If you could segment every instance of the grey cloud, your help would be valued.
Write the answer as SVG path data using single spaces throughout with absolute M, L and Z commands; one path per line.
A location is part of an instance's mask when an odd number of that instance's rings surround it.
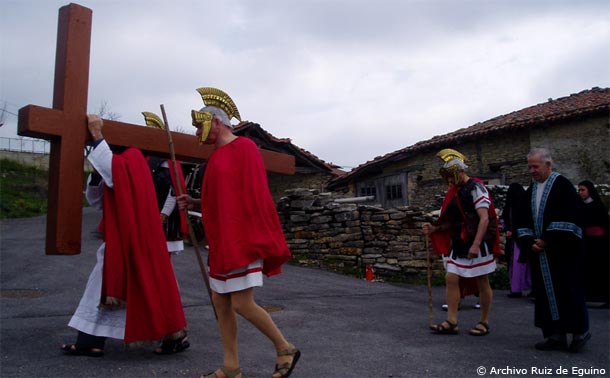
M 595 86 L 610 86 L 608 42 L 609 17 L 606 1 L 575 1 L 401 0 L 359 1 L 355 0 L 245 1 L 81 0 L 81 4 L 94 10 L 89 100 L 89 111 L 94 111 L 103 100 L 127 122 L 142 124 L 141 110 L 159 112 L 159 104 L 164 103 L 173 126 L 190 127 L 189 111 L 201 107 L 201 100 L 194 88 L 201 86 L 218 86 L 232 95 L 245 119 L 258 123 L 277 137 L 287 138 L 325 160 L 351 167 L 399 148 L 533 104 Z M 58 8 L 67 2 L 56 0 L 4 0 L 0 28 L 2 55 L 0 66 L 0 100 L 16 104 L 12 110 L 29 103 L 51 106 Z

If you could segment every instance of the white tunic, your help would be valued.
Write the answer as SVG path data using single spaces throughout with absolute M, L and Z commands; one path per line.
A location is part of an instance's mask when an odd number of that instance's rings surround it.
M 259 287 L 263 286 L 263 278 L 262 274 L 263 262 L 262 258 L 255 261 L 244 267 L 233 270 L 227 274 L 217 275 L 210 275 L 209 279 L 211 289 L 215 292 L 222 294 L 241 291 L 253 287 Z

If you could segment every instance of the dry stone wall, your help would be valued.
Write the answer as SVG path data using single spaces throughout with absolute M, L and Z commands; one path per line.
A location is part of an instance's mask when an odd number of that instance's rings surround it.
M 426 256 L 425 239 L 421 232 L 422 223 L 432 221 L 432 216 L 415 207 L 384 209 L 375 206 L 336 202 L 331 193 L 320 193 L 315 190 L 297 189 L 287 191 L 288 195 L 279 201 L 278 209 L 287 241 L 295 259 L 302 264 L 347 271 L 362 271 L 368 264 L 372 265 L 378 275 L 415 274 L 426 274 Z M 436 260 L 434 269 L 442 269 L 442 265 Z
M 434 212 L 414 206 L 385 209 L 380 207 L 355 203 L 346 203 L 344 198 L 339 198 L 330 193 L 322 193 L 317 190 L 307 189 L 286 190 L 286 195 L 278 203 L 278 211 L 286 239 L 295 259 L 300 264 L 362 274 L 367 265 L 371 264 L 378 276 L 425 276 L 427 272 L 427 258 L 425 238 L 421 231 L 422 223 L 434 220 Z M 497 185 L 488 187 L 500 216 L 505 202 L 507 186 Z M 442 274 L 443 270 L 442 261 L 437 257 L 431 255 L 431 264 L 434 275 Z M 610 194 L 610 187 L 606 185 L 597 185 L 598 190 L 606 203 Z M 433 209 L 438 210 L 445 193 L 437 193 L 433 202 L 439 204 Z M 504 239 L 502 235 L 501 242 L 503 249 Z

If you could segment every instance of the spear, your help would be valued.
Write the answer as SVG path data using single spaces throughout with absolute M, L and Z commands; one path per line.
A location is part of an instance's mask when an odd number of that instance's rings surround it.
M 188 209 L 184 208 L 184 213 L 188 226 L 190 239 L 194 249 L 201 272 L 216 319 L 218 320 L 218 318 L 212 298 L 212 293 L 209 280 L 209 277 L 202 258 L 201 255 L 196 237 L 188 213 Z M 175 177 L 178 177 L 178 172 L 173 141 L 166 114 L 163 103 L 160 106 L 167 134 L 171 160 L 172 164 L 172 168 L 175 174 Z M 176 183 L 178 195 L 183 195 L 182 183 L 177 178 Z

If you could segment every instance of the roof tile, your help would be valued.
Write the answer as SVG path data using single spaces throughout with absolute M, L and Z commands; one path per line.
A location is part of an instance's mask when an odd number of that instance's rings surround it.
M 367 168 L 384 162 L 395 156 L 408 152 L 412 153 L 425 148 L 457 142 L 469 138 L 497 132 L 528 127 L 556 121 L 610 110 L 610 88 L 604 88 L 594 87 L 594 88 L 554 100 L 550 99 L 546 102 L 535 105 L 481 122 L 475 124 L 469 127 L 459 129 L 450 133 L 434 137 L 428 140 L 419 142 L 413 145 L 384 155 L 362 164 L 351 171 L 333 180 L 335 182 L 343 181 Z

